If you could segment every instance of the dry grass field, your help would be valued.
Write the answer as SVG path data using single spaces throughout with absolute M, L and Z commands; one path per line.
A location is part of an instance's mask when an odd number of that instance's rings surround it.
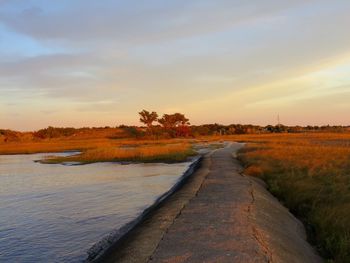
M 240 158 L 246 167 L 245 174 L 262 178 L 267 184 L 271 192 L 276 196 L 295 214 L 304 221 L 308 231 L 310 240 L 330 262 L 350 262 L 350 133 L 345 133 L 310 133 L 306 134 L 280 134 L 240 136 L 233 139 L 248 142 L 246 147 L 240 152 Z
M 85 163 L 114 161 L 121 162 L 119 161 L 136 162 L 178 162 L 185 161 L 190 156 L 194 154 L 192 147 L 189 143 L 174 143 L 172 144 L 147 144 L 131 146 L 121 146 L 117 147 L 115 146 L 99 147 L 85 150 L 80 154 L 68 157 L 54 157 L 43 160 L 44 163 L 78 162 Z
M 161 145 L 182 143 L 186 142 L 194 140 L 182 139 L 161 139 L 157 140 L 143 139 L 137 139 L 128 137 L 127 134 L 123 134 L 122 130 L 117 128 L 109 128 L 107 129 L 97 129 L 80 132 L 71 136 L 64 136 L 57 138 L 52 138 L 40 139 L 34 138 L 31 134 L 27 133 L 21 134 L 17 140 L 4 142 L 6 141 L 0 139 L 0 154 L 27 154 L 45 152 L 58 152 L 74 150 L 83 151 L 90 149 L 101 149 L 117 147 L 130 146 Z

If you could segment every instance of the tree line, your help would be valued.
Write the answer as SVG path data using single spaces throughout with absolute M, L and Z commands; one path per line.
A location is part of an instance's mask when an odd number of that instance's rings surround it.
M 320 126 L 286 126 L 281 124 L 275 125 L 267 125 L 267 126 L 235 124 L 225 125 L 215 123 L 213 124 L 191 125 L 189 120 L 183 113 L 164 114 L 160 117 L 157 112 L 153 111 L 142 110 L 138 113 L 140 122 L 145 126 L 133 126 L 121 125 L 114 127 L 107 126 L 103 127 L 63 128 L 49 126 L 49 127 L 32 132 L 28 132 L 27 135 L 39 140 L 73 136 L 79 136 L 83 133 L 88 134 L 108 131 L 116 135 L 110 138 L 125 138 L 129 137 L 138 138 L 154 138 L 152 139 L 163 138 L 190 137 L 218 135 L 252 134 L 275 133 L 290 133 L 313 132 L 350 132 L 350 126 L 332 126 L 328 125 Z M 25 133 L 4 129 L 0 129 L 0 142 L 20 141 Z

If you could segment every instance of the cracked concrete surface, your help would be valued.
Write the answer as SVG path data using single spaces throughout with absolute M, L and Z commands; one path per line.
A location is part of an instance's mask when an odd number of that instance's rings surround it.
M 119 247 L 104 261 L 113 262 L 148 262 L 152 263 L 165 262 L 169 263 L 190 262 L 299 262 L 305 263 L 322 261 L 307 242 L 304 229 L 301 223 L 288 212 L 266 189 L 262 181 L 242 175 L 242 168 L 237 160 L 231 156 L 243 145 L 234 143 L 225 148 L 217 150 L 204 158 L 201 168 L 195 172 L 188 182 L 177 192 L 172 196 L 127 238 L 123 244 Z

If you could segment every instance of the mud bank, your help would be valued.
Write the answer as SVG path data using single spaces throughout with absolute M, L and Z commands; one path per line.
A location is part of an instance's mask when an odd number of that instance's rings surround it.
M 146 216 L 141 224 L 131 230 L 124 239 L 101 258 L 105 262 L 269 262 L 323 262 L 307 242 L 303 225 L 266 190 L 264 183 L 259 180 L 246 176 L 242 173 L 243 169 L 235 158 L 235 154 L 242 144 L 234 143 L 225 148 L 216 150 L 205 156 L 201 163 L 201 167 L 191 176 L 183 186 L 151 213 Z

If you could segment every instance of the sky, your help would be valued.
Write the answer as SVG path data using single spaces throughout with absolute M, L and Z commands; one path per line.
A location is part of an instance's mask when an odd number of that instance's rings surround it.
M 276 124 L 278 114 L 282 123 L 288 125 L 350 125 L 350 0 L 190 0 L 106 0 L 102 1 L 82 0 L 0 0 L 0 127 L 18 130 L 34 130 L 49 126 L 67 127 L 133 125 L 138 124 L 138 112 L 144 109 L 156 111 L 160 114 L 179 112 L 184 113 L 193 124 L 215 123 Z

